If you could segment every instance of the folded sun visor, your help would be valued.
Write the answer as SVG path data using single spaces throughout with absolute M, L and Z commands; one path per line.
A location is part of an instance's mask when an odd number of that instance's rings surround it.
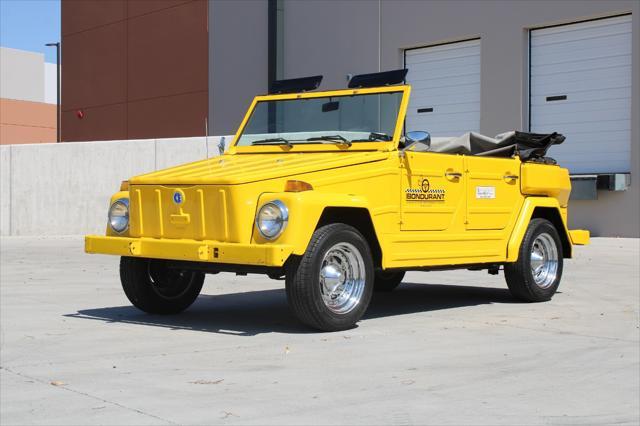
M 272 94 L 280 94 L 302 92 L 313 90 L 318 88 L 323 78 L 322 74 L 314 76 L 282 80 L 277 80 L 272 83 L 269 93 Z
M 375 87 L 399 84 L 404 82 L 408 69 L 405 68 L 397 70 L 374 73 L 356 75 L 351 78 L 348 85 L 349 88 L 358 88 Z

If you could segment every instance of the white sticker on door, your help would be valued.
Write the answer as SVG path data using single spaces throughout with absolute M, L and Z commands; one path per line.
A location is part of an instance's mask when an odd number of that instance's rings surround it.
M 476 189 L 476 198 L 479 199 L 495 199 L 496 197 L 496 188 L 492 186 L 477 186 Z

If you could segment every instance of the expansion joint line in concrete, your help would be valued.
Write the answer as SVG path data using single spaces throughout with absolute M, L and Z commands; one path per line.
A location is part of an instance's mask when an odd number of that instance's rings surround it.
M 57 388 L 63 390 L 87 397 L 104 403 L 113 405 L 123 409 L 156 419 L 172 425 L 178 425 L 178 424 L 167 419 L 142 411 L 142 410 L 126 406 L 117 402 L 112 401 L 84 392 L 73 389 L 66 386 L 57 386 Z M 0 369 L 20 377 L 48 386 L 52 386 L 51 384 L 45 381 L 11 369 L 0 365 Z

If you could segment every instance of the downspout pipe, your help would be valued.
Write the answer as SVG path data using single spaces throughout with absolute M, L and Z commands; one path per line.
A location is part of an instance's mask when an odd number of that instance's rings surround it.
M 268 61 L 267 65 L 268 81 L 268 92 L 272 93 L 273 83 L 277 77 L 277 42 L 278 38 L 277 29 L 278 25 L 277 20 L 277 10 L 278 0 L 268 0 Z M 268 110 L 268 128 L 270 133 L 276 132 L 276 114 L 275 105 L 269 103 Z

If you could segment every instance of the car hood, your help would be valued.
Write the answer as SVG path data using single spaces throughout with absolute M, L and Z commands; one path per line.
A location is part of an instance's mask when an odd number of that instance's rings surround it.
M 227 154 L 209 159 L 170 168 L 130 178 L 130 184 L 223 184 L 230 185 L 247 183 L 278 178 L 378 161 L 388 158 L 389 152 L 374 151 L 370 152 L 361 152 L 300 153 L 266 154 Z

